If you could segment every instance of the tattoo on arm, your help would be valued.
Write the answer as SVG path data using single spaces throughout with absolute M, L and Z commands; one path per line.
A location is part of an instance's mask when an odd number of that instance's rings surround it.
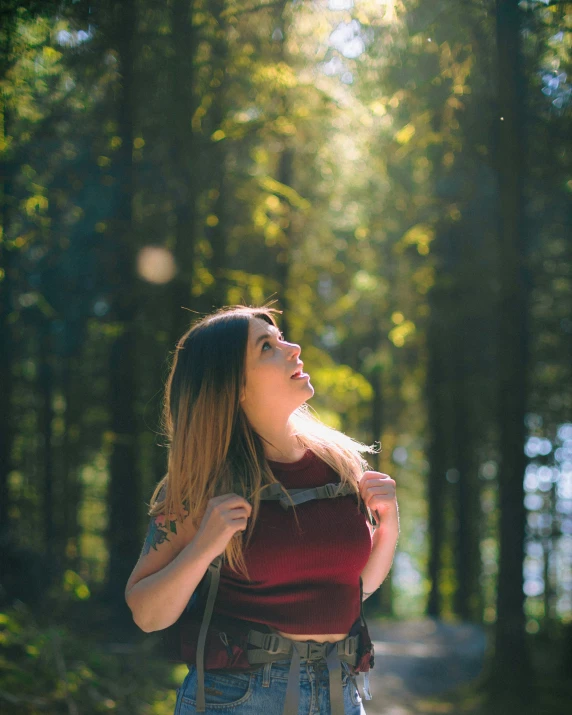
M 167 527 L 165 523 L 167 518 L 163 515 L 158 515 L 151 518 L 143 548 L 143 554 L 147 555 L 152 547 L 157 551 L 157 546 L 167 541 L 169 541 Z M 176 521 L 169 520 L 169 531 L 177 534 L 176 525 Z
M 177 521 L 166 517 L 164 513 L 151 517 L 142 551 L 143 555 L 147 555 L 152 547 L 157 551 L 157 546 L 169 540 L 168 535 L 171 532 L 177 535 Z M 164 498 L 164 486 L 157 497 Z M 188 516 L 187 501 L 184 506 Z

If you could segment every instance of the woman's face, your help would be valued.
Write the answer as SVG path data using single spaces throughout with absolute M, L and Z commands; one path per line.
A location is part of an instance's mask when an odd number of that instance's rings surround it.
M 300 356 L 301 348 L 296 344 L 286 342 L 279 330 L 262 319 L 254 318 L 250 320 L 246 362 L 246 384 L 241 396 L 241 404 L 248 416 L 263 415 L 267 417 L 289 415 L 314 394 L 314 389 L 311 385 L 309 375 L 304 374 L 300 377 L 292 377 L 293 373 L 302 367 Z

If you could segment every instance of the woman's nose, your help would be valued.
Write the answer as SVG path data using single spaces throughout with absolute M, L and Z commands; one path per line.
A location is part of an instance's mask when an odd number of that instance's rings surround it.
M 293 343 L 290 343 L 291 348 L 293 348 L 293 354 L 298 355 L 299 355 L 301 351 L 301 347 L 297 344 Z

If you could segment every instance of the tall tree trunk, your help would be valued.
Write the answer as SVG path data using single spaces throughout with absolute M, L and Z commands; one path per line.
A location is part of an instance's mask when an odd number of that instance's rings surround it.
M 39 347 L 38 391 L 40 398 L 41 409 L 39 422 L 43 443 L 41 452 L 42 456 L 43 498 L 42 504 L 44 552 L 47 566 L 53 579 L 57 572 L 57 566 L 54 562 L 56 554 L 56 528 L 54 520 L 55 516 L 54 484 L 52 427 L 54 418 L 53 403 L 53 389 L 54 383 L 51 359 L 53 352 L 50 329 L 50 319 L 43 315 L 39 314 Z
M 467 381 L 468 337 L 464 321 L 457 329 L 457 348 L 453 355 L 454 367 L 453 409 L 453 431 L 451 438 L 455 469 L 458 478 L 456 510 L 455 566 L 457 586 L 454 597 L 454 612 L 465 621 L 478 620 L 477 605 L 474 593 L 479 590 L 478 576 L 480 564 L 478 521 L 474 521 L 474 503 L 478 503 L 478 492 L 475 488 L 475 478 L 472 467 L 473 463 L 471 456 L 473 448 L 470 420 L 470 399 Z
M 442 288 L 436 285 L 429 295 L 431 311 L 427 335 L 427 369 L 426 392 L 428 423 L 428 444 L 429 471 L 427 489 L 428 515 L 428 534 L 429 550 L 428 575 L 431 585 L 426 608 L 427 615 L 440 618 L 442 607 L 440 584 L 441 557 L 444 543 L 444 505 L 446 497 L 445 484 L 445 476 L 447 465 L 446 441 L 448 437 L 445 426 L 447 411 L 444 347 L 445 343 L 442 326 L 444 318 L 441 296 Z
M 288 204 L 288 210 L 285 214 L 288 220 L 288 224 L 284 229 L 284 244 L 280 246 L 276 255 L 276 261 L 275 276 L 282 290 L 280 298 L 281 308 L 284 312 L 281 318 L 281 327 L 287 340 L 291 341 L 290 326 L 289 278 L 291 266 L 293 230 L 291 214 L 295 208 Z M 285 186 L 293 186 L 293 167 L 294 149 L 288 146 L 283 149 L 280 158 L 278 173 L 278 181 Z
M 380 442 L 383 429 L 383 377 L 382 373 L 383 369 L 380 365 L 376 365 L 369 377 L 373 390 L 372 407 L 372 416 L 371 429 L 372 435 L 371 442 Z M 373 464 L 376 471 L 380 471 L 380 455 L 375 453 L 372 457 Z
M 284 311 L 280 319 L 281 328 L 287 340 L 291 341 L 290 328 L 290 321 L 289 280 L 291 269 L 292 251 L 294 236 L 294 230 L 292 218 L 294 207 L 281 195 L 280 202 L 287 207 L 283 217 L 287 223 L 283 228 L 284 237 L 276 246 L 274 275 L 281 289 L 281 295 L 277 296 L 279 301 L 279 307 Z M 277 180 L 283 185 L 288 187 L 293 186 L 294 177 L 293 172 L 293 166 L 295 151 L 291 141 L 284 135 L 281 139 L 283 147 L 279 159 L 277 171 Z M 279 45 L 276 62 L 288 63 L 289 59 L 287 55 L 287 31 L 285 13 L 286 9 L 290 4 L 287 0 L 283 0 L 276 5 L 276 28 L 281 34 Z M 281 113 L 285 116 L 289 116 L 289 110 L 288 97 L 285 91 L 280 98 Z
M 500 519 L 500 548 L 495 635 L 495 649 L 489 690 L 495 699 L 508 691 L 529 698 L 525 692 L 531 684 L 531 669 L 525 638 L 523 571 L 525 516 L 523 480 L 526 461 L 524 446 L 526 436 L 524 419 L 527 402 L 528 330 L 528 306 L 524 260 L 524 218 L 523 195 L 524 157 L 526 150 L 523 125 L 525 108 L 520 39 L 520 22 L 518 0 L 497 0 L 496 7 L 498 66 L 498 103 L 499 113 L 497 150 L 500 222 L 499 243 L 500 300 L 499 313 L 499 431 L 500 456 L 499 479 Z
M 8 249 L 8 239 L 11 235 L 13 176 L 14 166 L 8 154 L 9 150 L 4 149 L 0 166 L 1 220 L 2 241 L 0 241 L 0 331 L 2 346 L 0 353 L 0 436 L 0 569 L 4 580 L 8 582 L 8 561 L 5 557 L 9 553 L 11 539 L 10 506 L 10 495 L 8 479 L 12 466 L 12 448 L 14 436 L 13 418 L 12 414 L 13 384 L 12 370 L 14 357 L 12 328 L 9 318 L 12 311 L 12 249 Z M 4 21 L 3 41 L 0 50 L 0 76 L 4 77 L 8 68 L 12 51 L 13 17 L 7 17 Z M 0 93 L 2 105 L 3 126 L 0 124 L 4 147 L 9 147 L 10 143 L 7 139 L 10 134 L 12 121 L 10 109 L 7 105 L 5 93 Z
M 174 254 L 178 272 L 172 283 L 173 299 L 173 311 L 169 342 L 173 350 L 177 341 L 188 328 L 193 316 L 187 311 L 193 308 L 192 288 L 195 276 L 195 255 L 196 233 L 195 225 L 197 184 L 195 177 L 199 168 L 198 163 L 201 142 L 199 133 L 194 131 L 192 121 L 196 108 L 193 94 L 195 78 L 194 63 L 197 39 L 192 22 L 194 7 L 194 0 L 173 0 L 171 6 L 171 26 L 174 49 L 171 66 L 171 113 L 172 125 L 170 129 L 172 138 L 170 175 L 174 174 L 175 209 L 176 219 Z
M 217 222 L 207 233 L 211 243 L 213 253 L 211 262 L 212 272 L 215 282 L 209 294 L 217 308 L 226 304 L 228 281 L 226 276 L 228 231 L 227 218 L 227 208 L 229 198 L 226 191 L 227 181 L 226 170 L 227 142 L 223 140 L 215 143 L 208 149 L 211 156 L 211 164 L 215 173 L 214 182 L 214 189 L 217 193 L 213 208 L 213 213 L 217 218 Z M 216 60 L 216 66 L 213 74 L 220 84 L 214 91 L 214 99 L 212 109 L 212 125 L 215 130 L 221 127 L 227 111 L 225 88 L 229 77 L 226 68 L 228 57 L 228 45 L 226 33 L 226 19 L 220 15 L 226 6 L 225 0 L 218 0 L 211 3 L 212 14 L 217 20 L 216 36 L 213 42 L 213 56 Z
M 384 421 L 383 374 L 383 366 L 381 358 L 373 367 L 368 377 L 373 389 L 371 429 L 371 443 L 381 443 Z M 393 569 L 391 569 L 380 587 L 378 598 L 378 605 L 381 613 L 387 616 L 393 616 L 393 600 L 392 577 Z M 370 345 L 373 351 L 379 355 L 382 354 L 381 346 L 382 334 L 380 322 L 374 317 L 371 322 L 373 327 Z M 374 471 L 382 471 L 381 454 L 377 452 L 371 459 Z
M 225 156 L 223 152 L 217 151 L 214 160 L 214 166 L 216 167 L 217 177 L 215 182 L 217 195 L 213 207 L 213 213 L 217 218 L 217 224 L 206 232 L 211 244 L 212 250 L 211 271 L 215 281 L 212 289 L 208 293 L 213 307 L 218 308 L 226 305 L 229 282 L 226 274 L 227 263 L 228 228 L 225 211 L 229 198 L 227 191 L 227 178 L 225 174 Z
M 456 527 L 453 536 L 455 575 L 456 585 L 453 602 L 453 612 L 464 620 L 481 624 L 482 618 L 479 575 L 481 568 L 480 539 L 480 501 L 478 471 L 475 456 L 475 446 L 474 397 L 471 393 L 471 371 L 475 369 L 473 355 L 479 348 L 473 337 L 476 332 L 473 326 L 478 314 L 477 301 L 482 300 L 479 291 L 482 277 L 475 275 L 473 268 L 476 257 L 472 252 L 474 247 L 467 239 L 469 232 L 467 228 L 461 226 L 451 232 L 455 265 L 454 270 L 456 277 L 449 303 L 452 307 L 451 316 L 451 332 L 453 339 L 449 350 L 451 369 L 451 407 L 452 413 L 450 446 L 455 476 L 453 510 Z M 457 308 L 462 305 L 463 311 Z
M 108 492 L 109 516 L 107 535 L 109 558 L 106 595 L 112 607 L 112 615 L 118 617 L 119 624 L 123 623 L 128 612 L 124 599 L 125 585 L 140 551 L 140 510 L 142 503 L 137 466 L 138 453 L 137 444 L 136 395 L 136 324 L 137 286 L 134 269 L 135 260 L 133 214 L 134 170 L 132 157 L 136 100 L 134 65 L 136 30 L 136 0 L 127 0 L 108 10 L 117 32 L 113 39 L 118 51 L 121 77 L 121 89 L 117 95 L 117 122 L 121 145 L 117 155 L 118 203 L 111 224 L 114 228 L 115 266 L 112 314 L 119 327 L 119 333 L 111 346 L 109 358 L 111 430 L 113 438 L 109 467 L 110 479 Z
M 63 537 L 66 559 L 69 566 L 76 571 L 79 567 L 80 553 L 78 511 L 81 500 L 81 485 L 78 478 L 79 402 L 74 396 L 79 393 L 74 388 L 74 383 L 78 388 L 77 379 L 79 372 L 78 360 L 70 355 L 65 355 L 62 374 L 62 389 L 65 405 L 65 424 L 63 433 L 62 454 L 62 483 L 63 505 Z M 68 330 L 73 328 L 68 326 Z

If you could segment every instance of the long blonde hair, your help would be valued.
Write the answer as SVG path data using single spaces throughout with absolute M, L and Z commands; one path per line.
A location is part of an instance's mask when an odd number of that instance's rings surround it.
M 280 483 L 273 474 L 265 457 L 262 437 L 251 427 L 239 402 L 240 390 L 245 384 L 245 365 L 250 320 L 257 317 L 278 328 L 273 314 L 283 312 L 273 308 L 235 305 L 225 307 L 197 321 L 178 341 L 165 387 L 163 403 L 162 430 L 168 441 L 168 472 L 154 489 L 148 514 L 153 517 L 163 513 L 181 522 L 187 517 L 198 530 L 209 500 L 216 496 L 233 492 L 247 499 L 253 507 L 246 531 L 235 534 L 246 538 L 232 538 L 223 553 L 229 567 L 249 579 L 243 551 L 249 544 L 259 511 L 261 490 L 268 484 Z M 290 423 L 301 446 L 308 448 L 338 473 L 342 484 L 351 483 L 357 496 L 359 510 L 361 503 L 358 482 L 364 470 L 370 469 L 361 452 L 376 453 L 376 446 L 367 446 L 322 423 L 305 402 L 290 415 Z

